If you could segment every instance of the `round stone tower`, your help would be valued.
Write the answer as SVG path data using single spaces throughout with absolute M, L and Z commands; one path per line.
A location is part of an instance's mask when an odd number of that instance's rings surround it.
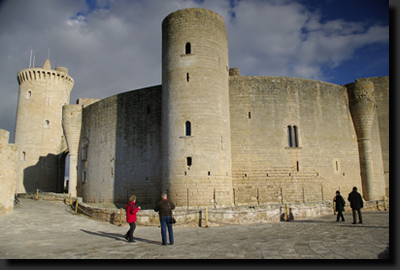
M 364 199 L 367 200 L 381 199 L 385 194 L 385 186 L 383 168 L 374 168 L 374 163 L 372 146 L 371 141 L 371 132 L 374 122 L 377 121 L 376 112 L 376 104 L 374 94 L 374 85 L 372 82 L 364 80 L 356 80 L 354 83 L 347 85 L 349 95 L 350 109 L 357 136 L 362 184 L 362 190 Z
M 43 68 L 30 68 L 19 71 L 17 77 L 19 85 L 19 92 L 15 134 L 15 142 L 18 146 L 18 156 L 17 181 L 16 193 L 32 192 L 39 188 L 40 190 L 58 192 L 63 190 L 64 171 L 63 169 L 65 165 L 61 164 L 65 157 L 66 143 L 63 134 L 62 123 L 62 105 L 69 104 L 70 94 L 74 84 L 74 80 L 69 76 L 67 68 L 61 68 L 51 69 L 50 61 L 47 58 Z
M 232 190 L 230 136 L 228 47 L 227 38 L 224 21 L 217 13 L 207 10 L 196 8 L 175 11 L 164 19 L 162 25 L 162 167 L 163 189 L 177 206 L 190 207 L 216 207 L 231 206 L 233 201 Z

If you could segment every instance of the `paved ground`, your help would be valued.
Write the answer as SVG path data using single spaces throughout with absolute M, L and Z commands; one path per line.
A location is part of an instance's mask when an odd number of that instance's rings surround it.
M 127 243 L 123 237 L 129 226 L 119 226 L 91 219 L 81 215 L 74 215 L 69 208 L 61 202 L 37 201 L 30 199 L 20 199 L 21 203 L 16 205 L 12 214 L 0 216 L 0 259 L 7 259 L 129 259 L 162 259 L 166 258 L 177 259 L 292 259 L 389 259 L 389 212 L 363 212 L 364 223 L 352 225 L 351 213 L 345 212 L 346 222 L 336 222 L 334 214 L 306 220 L 257 225 L 202 228 L 174 228 L 175 245 L 162 246 L 160 229 L 156 227 L 137 227 L 134 235 L 136 239 L 136 243 Z

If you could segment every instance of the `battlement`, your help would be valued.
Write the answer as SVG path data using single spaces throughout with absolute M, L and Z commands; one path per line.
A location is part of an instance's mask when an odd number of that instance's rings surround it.
M 18 72 L 17 77 L 19 85 L 27 81 L 35 81 L 33 80 L 39 81 L 56 80 L 60 81 L 61 80 L 65 80 L 67 83 L 74 84 L 74 80 L 68 75 L 68 73 L 64 71 L 68 69 L 62 68 L 57 68 L 57 70 L 48 69 L 40 68 L 27 68 L 29 69 L 25 69 Z
M 193 20 L 195 17 L 198 21 L 201 17 L 205 18 L 207 17 L 211 19 L 217 20 L 223 24 L 224 26 L 224 21 L 222 17 L 217 13 L 213 11 L 205 9 L 199 8 L 187 8 L 170 13 L 163 21 L 162 23 L 163 27 L 169 28 L 167 24 L 172 25 L 178 24 L 181 23 L 184 18 L 188 18 L 189 20 Z

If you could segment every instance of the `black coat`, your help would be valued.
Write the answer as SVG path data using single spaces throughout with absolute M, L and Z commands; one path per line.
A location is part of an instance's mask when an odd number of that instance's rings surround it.
M 363 208 L 363 200 L 360 194 L 356 191 L 352 191 L 349 195 L 348 200 L 350 203 L 350 207 L 353 209 L 359 209 Z
M 336 204 L 336 208 L 335 208 L 337 212 L 343 212 L 344 210 L 345 205 L 345 201 L 341 195 L 336 195 L 334 199 L 334 200 Z
M 157 204 L 154 209 L 155 212 L 159 212 L 159 216 L 161 217 L 172 216 L 172 210 L 176 209 L 175 208 L 175 206 L 173 203 L 166 199 L 164 199 L 157 203 Z

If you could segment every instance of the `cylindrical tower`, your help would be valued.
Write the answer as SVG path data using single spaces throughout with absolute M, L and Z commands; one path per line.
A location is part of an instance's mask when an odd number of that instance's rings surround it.
M 215 207 L 232 206 L 232 193 L 230 136 L 228 48 L 225 26 L 223 19 L 216 13 L 208 10 L 192 8 L 177 11 L 172 13 L 165 18 L 162 24 L 162 164 L 163 189 L 177 206 L 190 207 L 210 206 Z
M 18 157 L 17 182 L 16 193 L 22 193 L 35 191 L 38 188 L 45 191 L 59 191 L 63 189 L 63 185 L 59 183 L 63 176 L 61 176 L 59 165 L 60 156 L 66 148 L 66 143 L 63 134 L 62 123 L 62 105 L 69 104 L 70 94 L 74 84 L 74 80 L 69 76 L 66 68 L 56 68 L 56 70 L 51 69 L 50 62 L 47 58 L 43 68 L 30 68 L 22 70 L 18 73 L 17 77 L 19 85 L 19 92 L 17 113 L 15 135 L 15 142 L 18 146 Z
M 349 92 L 350 109 L 357 136 L 362 184 L 362 189 L 365 200 L 381 199 L 385 194 L 385 184 L 382 170 L 374 170 L 374 164 L 372 147 L 371 142 L 371 132 L 374 122 L 377 121 L 376 114 L 376 106 L 374 94 L 374 85 L 371 81 L 357 80 L 354 83 L 347 85 Z
M 77 184 L 78 174 L 77 176 L 78 168 L 78 164 L 79 148 L 81 131 L 82 121 L 82 113 L 83 105 L 68 104 L 63 107 L 62 120 L 62 124 L 66 141 L 67 141 L 69 156 L 70 160 L 69 165 L 69 179 L 68 192 L 73 196 L 78 196 Z

